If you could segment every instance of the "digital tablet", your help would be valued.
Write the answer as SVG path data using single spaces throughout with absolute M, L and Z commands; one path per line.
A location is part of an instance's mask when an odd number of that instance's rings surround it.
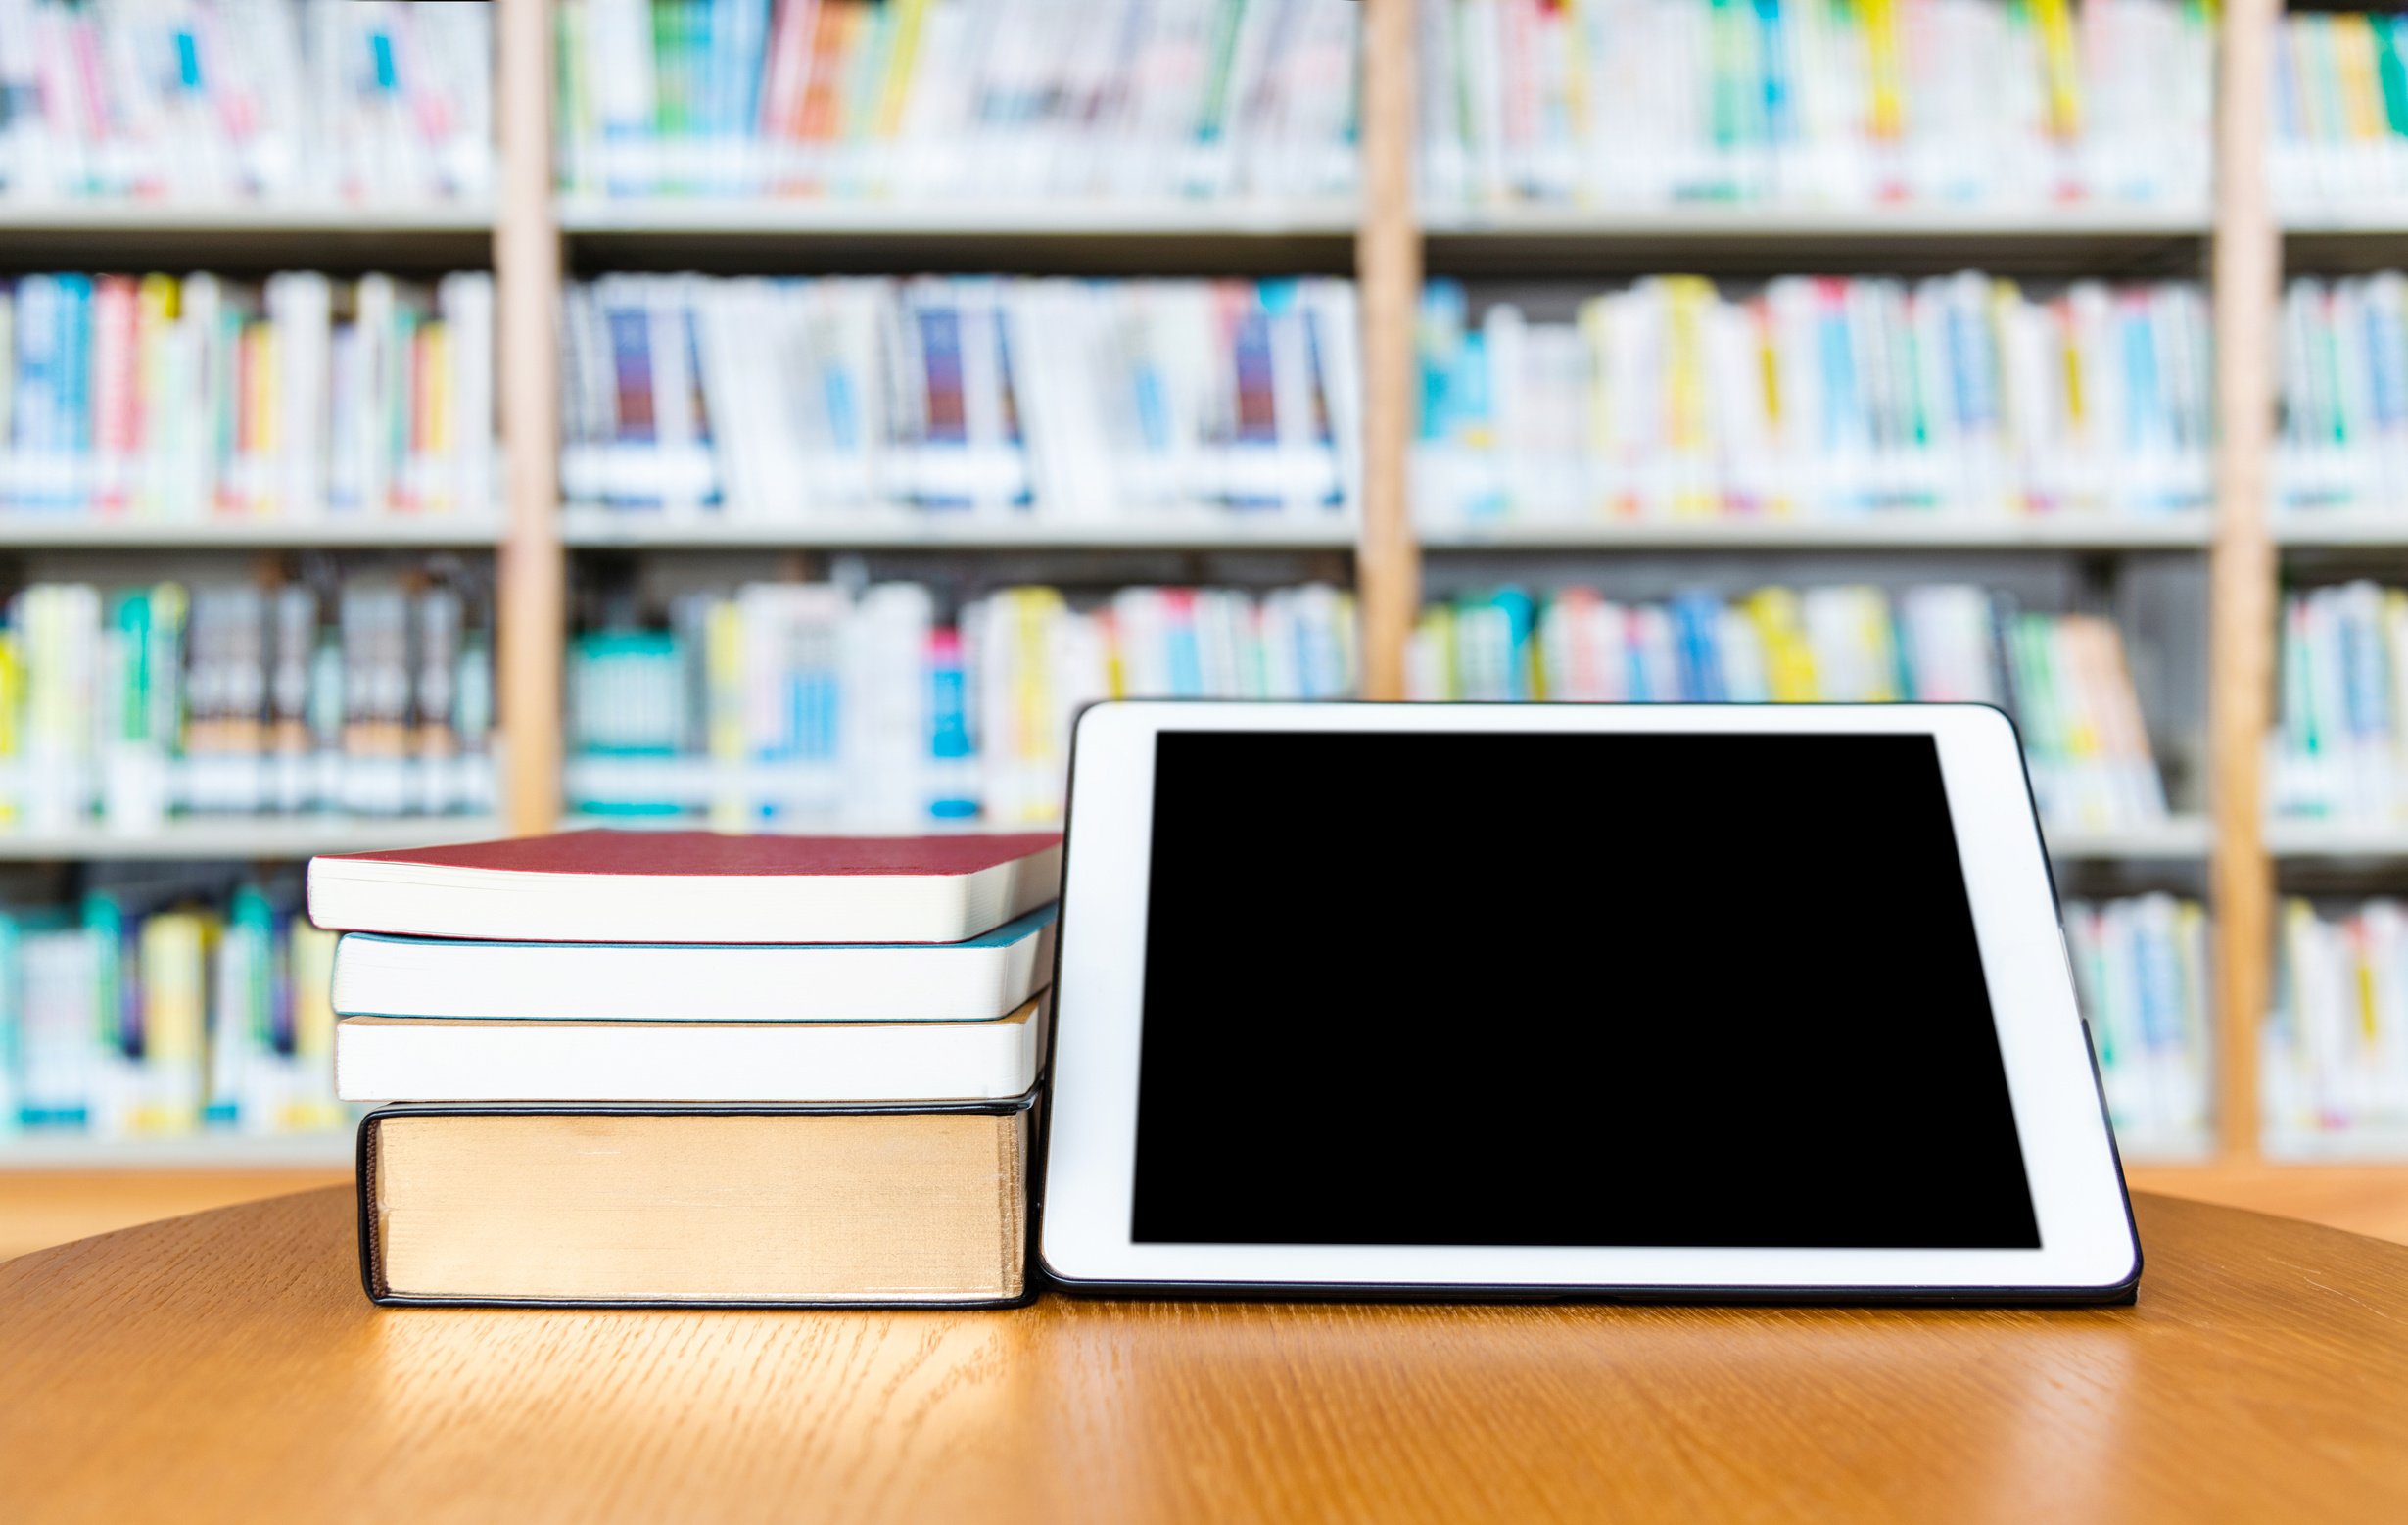
M 1039 1248 L 1043 1268 L 1066 1287 L 1113 1292 L 2033 1301 L 2128 1301 L 2141 1260 L 2015 733 L 2000 711 L 1978 706 L 1314 704 L 1117 702 L 1086 709 L 1075 729 L 1056 986 L 1056 1041 Z

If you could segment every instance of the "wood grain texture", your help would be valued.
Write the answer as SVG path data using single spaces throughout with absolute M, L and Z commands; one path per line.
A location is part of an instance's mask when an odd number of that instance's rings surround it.
M 328 1190 L 241 1207 L 42 1252 L 0 1268 L 0 1359 L 16 1400 L 0 1407 L 0 1462 L 13 1521 L 134 1519 L 1040 1521 L 1515 1519 L 2220 1520 L 2408 1518 L 2408 1248 L 2218 1207 L 2144 1197 L 2138 1206 L 2148 1264 L 2137 1309 L 2037 1311 L 1177 1304 L 1050 1299 L 1012 1312 L 857 1313 L 377 1311 L 358 1292 L 349 1194 Z
M 230 1169 L 15 1168 L 0 1171 L 0 1262 L 40 1249 L 155 1220 L 352 1180 L 350 1168 L 275 1168 Z
M 2272 993 L 2273 867 L 2264 842 L 2261 755 L 2273 709 L 2278 568 L 2267 518 L 2276 415 L 2274 340 L 2282 262 L 2281 238 L 2267 187 L 2264 146 L 2269 127 L 2270 54 L 2280 0 L 2227 0 L 2221 11 L 2216 137 L 2215 213 L 2210 258 L 2215 401 L 2215 529 L 2210 553 L 2208 784 L 2216 838 L 2210 868 L 2215 945 L 2217 1125 L 2220 1153 L 2229 1161 L 2252 1161 L 2258 1151 L 2259 1031 Z
M 2295 1218 L 2408 1245 L 2408 1165 L 2311 1165 L 2261 1162 L 2127 1168 L 2127 1178 L 2134 1189 L 2226 1205 Z
M 1363 80 L 1359 137 L 1364 203 L 1356 243 L 1356 274 L 1364 368 L 1362 499 L 1356 575 L 1362 625 L 1363 697 L 1389 700 L 1404 698 L 1405 652 L 1421 602 L 1420 553 L 1409 501 L 1408 460 L 1417 426 L 1415 328 L 1422 287 L 1421 238 L 1413 205 L 1416 16 L 1414 0 L 1365 0 L 1363 20 Z
M 519 834 L 553 831 L 560 815 L 564 679 L 567 626 L 565 554 L 561 540 L 557 463 L 559 429 L 557 324 L 563 275 L 552 174 L 553 9 L 548 0 L 505 0 L 495 8 L 497 147 L 500 186 L 494 239 L 497 318 L 497 398 L 507 482 L 506 527 L 496 565 L 496 697 L 502 737 L 502 809 L 510 830 Z

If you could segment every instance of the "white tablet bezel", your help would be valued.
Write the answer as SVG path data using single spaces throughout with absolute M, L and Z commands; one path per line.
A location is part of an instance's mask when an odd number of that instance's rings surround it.
M 2018 741 L 2003 713 L 1977 705 L 1515 705 L 1120 701 L 1089 707 L 1076 722 L 1056 985 L 1054 1062 L 1039 1256 L 1058 1279 L 1118 1287 L 1536 1290 L 1590 1288 L 1748 1292 L 2100 1293 L 2130 1287 L 2138 1273 L 2139 1249 L 2083 1024 Z M 1918 734 L 1936 739 L 2043 1246 L 2035 1250 L 1892 1250 L 1405 1246 L 1134 1243 L 1131 1237 L 1136 1111 L 1153 812 L 1155 738 L 1161 731 L 1552 733 Z M 1246 1056 L 1232 1054 L 1232 1107 L 1242 1113 Z M 1282 844 L 1262 843 L 1265 872 L 1310 871 L 1281 862 Z M 1812 865 L 1798 865 L 1798 892 L 1811 893 Z

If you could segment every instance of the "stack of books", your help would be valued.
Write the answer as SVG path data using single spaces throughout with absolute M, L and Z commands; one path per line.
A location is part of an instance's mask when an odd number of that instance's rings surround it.
M 2338 14 L 2290 7 L 2272 37 L 2272 136 L 2268 160 L 2269 181 L 2278 213 L 2291 219 L 2355 221 L 2396 217 L 2408 201 L 2408 20 L 2396 14 Z
M 2360 580 L 2290 594 L 2285 600 L 2279 651 L 2279 708 L 2267 745 L 2270 813 L 2376 825 L 2408 821 L 2408 767 L 2401 761 L 2408 744 L 2408 591 Z
M 313 860 L 308 881 L 311 919 L 343 933 L 334 968 L 337 1090 L 348 1101 L 385 1104 L 361 1120 L 358 1172 L 363 1280 L 379 1303 L 994 1305 L 1024 1295 L 1035 1101 L 1044 1064 L 1059 835 L 822 838 L 589 832 L 461 846 Z
M 2390 269 L 2362 276 L 2295 279 L 2287 287 L 2280 312 L 2280 370 L 2281 429 L 2275 460 L 2277 503 L 2290 510 L 2344 509 L 2408 517 L 2408 274 Z

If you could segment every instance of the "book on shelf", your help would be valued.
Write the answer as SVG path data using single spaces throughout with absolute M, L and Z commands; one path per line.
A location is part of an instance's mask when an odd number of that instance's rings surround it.
M 361 209 L 485 202 L 493 188 L 493 47 L 489 6 L 377 0 L 158 0 L 154 3 L 82 4 L 60 0 L 0 0 L 0 208 L 93 199 L 212 208 L 240 203 L 308 207 L 338 202 Z
M 2359 14 L 2291 9 L 2281 16 L 2271 38 L 2271 129 L 2266 173 L 2277 214 L 2303 221 L 2331 217 L 2348 220 L 2408 210 L 2408 18 L 2395 13 Z
M 2125 1159 L 2196 1155 L 2209 1139 L 2210 1059 L 2207 919 L 2198 903 L 2160 892 L 2100 902 L 2068 901 L 2063 912 L 2064 932 L 2113 1124 Z
M 2278 655 L 2278 706 L 2274 729 L 2267 740 L 2267 800 L 2270 815 L 2379 825 L 2408 819 L 2408 773 L 2399 756 L 2408 739 L 2408 592 L 2363 580 L 2290 594 L 2284 601 Z
M 2393 269 L 2359 277 L 2293 279 L 2285 289 L 2278 317 L 2280 423 L 2272 458 L 2275 502 L 2281 509 L 2300 512 L 2305 523 L 2320 509 L 2367 510 L 2408 519 L 2408 275 Z
M 1116 282 L 985 277 L 719 279 L 688 275 L 613 275 L 567 289 L 563 318 L 563 491 L 570 500 L 680 520 L 872 524 L 967 516 L 990 521 L 1098 524 L 1176 522 L 1180 514 L 1321 516 L 1340 523 L 1357 498 L 1360 365 L 1352 284 L 1333 279 Z
M 1422 396 L 1413 479 L 1416 516 L 1427 524 L 1696 518 L 1825 519 L 1885 512 L 1958 519 L 2203 512 L 2209 500 L 2210 402 L 2207 303 L 2197 284 L 2076 282 L 2046 296 L 2003 279 L 1966 272 L 1919 280 L 1789 276 L 1753 286 L 1663 275 L 1580 299 L 1564 317 L 1535 316 L 1512 300 L 1476 305 L 1461 283 L 1440 280 L 1426 287 L 1417 332 Z
M 1567 588 L 1540 598 L 1516 588 L 1471 593 L 1426 608 L 1409 641 L 1407 697 L 1482 701 L 1553 699 L 1591 702 L 1968 702 L 2000 705 L 2016 719 L 2041 818 L 2052 829 L 2120 829 L 2165 821 L 2167 801 L 2116 626 L 2102 616 L 2017 611 L 2002 596 L 1969 585 L 1928 585 L 1892 594 L 1873 586 L 1768 587 L 1733 600 L 1699 589 L 1661 603 L 1623 603 L 1586 589 Z
M 373 273 L 353 281 L 290 270 L 252 284 L 210 275 L 30 274 L 0 282 L 0 513 L 89 515 L 112 522 L 183 523 L 450 514 L 492 516 L 496 510 L 494 282 L 487 272 L 451 272 L 429 285 Z
M 2308 1158 L 2360 1155 L 2408 1156 L 2408 906 L 2387 897 L 2321 910 L 2306 899 L 2289 898 L 2281 906 L 2274 1010 L 2263 1030 L 2260 1063 L 2266 1147 L 2271 1154 Z
M 977 937 L 1052 902 L 1059 884 L 1062 838 L 1053 833 L 854 837 L 592 830 L 425 848 L 315 857 L 308 870 L 308 913 L 319 928 L 395 935 L 575 943 L 952 943 Z
M 2063 206 L 2170 208 L 2203 213 L 2208 197 L 2215 8 L 2190 0 L 2035 0 L 2029 4 L 1965 4 L 1940 0 L 1765 0 L 1748 7 L 1708 0 L 1603 0 L 1569 6 L 1538 0 L 1420 0 L 1420 175 L 1424 201 L 1438 214 L 1547 203 L 1607 211 L 1663 209 L 1687 204 L 1859 209 L 1915 206 L 2026 211 L 2037 217 Z
M 1008 1101 L 919 1108 L 429 1107 L 380 1110 L 361 1123 L 362 1267 L 368 1294 L 378 1302 L 476 1303 L 991 1305 L 1017 1301 L 1026 1289 L 1032 1093 Z
M 664 629 L 605 629 L 573 638 L 569 657 L 566 792 L 572 809 L 612 818 L 701 814 L 725 829 L 764 822 L 845 823 L 887 829 L 933 821 L 1049 822 L 1060 814 L 1071 717 L 1082 703 L 1108 697 L 1338 698 L 1356 691 L 1360 645 L 1351 596 L 1323 584 L 1257 593 L 1220 588 L 1126 588 L 1077 608 L 1053 588 L 1010 587 L 968 599 L 943 618 L 932 589 L 891 582 L 851 593 L 843 585 L 763 584 L 677 598 Z
M 594 197 L 750 196 L 996 207 L 1066 200 L 1166 204 L 1340 197 L 1353 190 L 1357 8 L 1344 0 L 568 0 L 558 7 L 560 75 L 557 122 L 559 178 L 565 192 Z
M 356 573 L 334 583 L 155 585 L 104 591 L 85 583 L 34 583 L 0 604 L 0 831 L 64 832 L 88 824 L 130 835 L 154 830 L 170 815 L 288 815 L 337 811 L 375 816 L 475 814 L 490 810 L 495 795 L 494 694 L 489 616 L 476 593 L 446 582 Z
M 296 916 L 290 886 L 243 882 L 231 887 L 170 882 L 93 885 L 75 905 L 40 908 L 0 907 L 0 1131 L 108 1139 L 226 1131 L 253 1134 L 324 1131 L 347 1119 L 335 1100 L 332 1071 L 335 1020 L 326 995 L 335 939 Z

